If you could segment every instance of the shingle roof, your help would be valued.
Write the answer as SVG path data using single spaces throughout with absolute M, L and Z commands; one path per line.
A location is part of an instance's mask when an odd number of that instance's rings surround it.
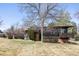
M 65 28 L 74 27 L 72 25 L 56 25 L 52 27 L 55 28 L 64 28 L 67 27 Z

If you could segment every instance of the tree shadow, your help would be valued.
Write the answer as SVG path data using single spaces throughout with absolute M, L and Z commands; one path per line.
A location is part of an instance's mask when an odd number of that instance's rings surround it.
M 79 45 L 78 43 L 74 42 L 68 42 L 68 44 Z
M 75 42 L 69 42 L 71 41 L 63 43 L 64 44 L 66 43 L 67 44 L 78 45 L 79 45 L 79 44 Z M 62 43 L 60 43 L 56 41 L 56 42 L 44 41 L 44 43 L 55 43 L 62 44 Z

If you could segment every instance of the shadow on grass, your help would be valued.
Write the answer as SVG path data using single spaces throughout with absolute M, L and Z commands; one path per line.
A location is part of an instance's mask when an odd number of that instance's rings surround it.
M 62 44 L 68 44 L 79 45 L 78 43 L 74 42 L 67 42 Z M 57 44 L 61 44 L 63 43 L 55 42 L 43 42 L 46 43 L 56 43 L 54 44 L 59 43 Z
M 74 42 L 68 42 L 68 44 L 79 45 L 78 43 Z

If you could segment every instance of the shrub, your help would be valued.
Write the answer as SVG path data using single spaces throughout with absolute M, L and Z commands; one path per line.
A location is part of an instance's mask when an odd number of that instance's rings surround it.
M 79 41 L 79 34 L 75 35 L 75 40 L 78 41 Z
M 8 34 L 8 39 L 12 39 L 12 34 L 8 33 L 7 36 Z
M 0 33 L 0 37 L 4 37 L 5 39 L 6 35 L 4 33 Z
M 30 39 L 31 40 L 35 40 L 35 33 L 33 29 L 28 29 L 28 31 L 27 32 Z
M 24 33 L 16 33 L 15 35 L 14 33 L 14 38 L 17 39 L 24 39 Z M 13 34 L 9 33 L 7 33 L 9 39 L 12 39 L 13 38 Z
M 24 39 L 24 34 L 22 33 L 18 33 L 15 35 L 15 39 Z

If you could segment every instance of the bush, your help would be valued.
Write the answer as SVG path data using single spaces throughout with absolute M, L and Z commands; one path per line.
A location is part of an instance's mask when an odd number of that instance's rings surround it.
M 0 37 L 6 38 L 5 37 L 7 36 L 3 33 L 0 33 Z
M 18 33 L 15 35 L 15 39 L 24 39 L 24 34 L 22 33 Z
M 35 40 L 35 33 L 33 29 L 28 29 L 28 31 L 27 32 L 30 39 L 31 40 Z
M 24 33 L 16 33 L 18 34 L 14 34 L 14 38 L 17 39 L 24 39 Z M 13 39 L 13 34 L 9 33 L 7 33 L 9 39 Z
M 75 35 L 75 40 L 78 41 L 79 41 L 79 34 Z
M 8 34 L 8 39 L 12 39 L 12 34 L 8 33 L 7 36 Z

